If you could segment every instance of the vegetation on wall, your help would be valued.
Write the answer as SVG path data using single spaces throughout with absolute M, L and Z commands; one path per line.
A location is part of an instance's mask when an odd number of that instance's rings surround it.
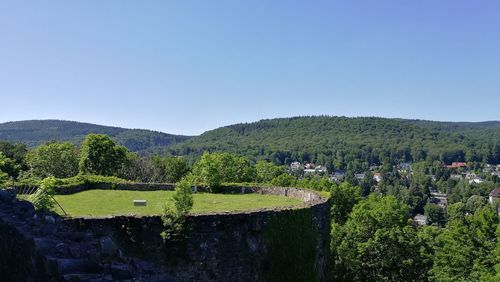
M 36 209 L 44 212 L 48 212 L 53 210 L 55 203 L 55 201 L 53 197 L 54 193 L 54 189 L 56 186 L 56 180 L 53 176 L 45 179 L 41 182 L 39 189 L 35 190 L 37 191 L 29 197 L 31 201 Z
M 174 208 L 172 209 L 169 205 L 165 205 L 163 214 L 161 218 L 163 223 L 163 230 L 161 233 L 162 238 L 168 243 L 171 243 L 177 241 L 182 241 L 187 235 L 189 227 L 186 223 L 187 217 L 193 206 L 192 184 L 186 180 L 182 180 L 175 186 L 175 193 L 173 197 L 174 201 Z
M 317 233 L 313 221 L 313 217 L 311 209 L 299 209 L 283 211 L 274 215 L 270 219 L 265 228 L 263 236 L 266 246 L 268 246 L 267 253 L 264 259 L 263 268 L 265 282 L 266 281 L 317 281 L 317 273 L 314 268 L 316 255 Z

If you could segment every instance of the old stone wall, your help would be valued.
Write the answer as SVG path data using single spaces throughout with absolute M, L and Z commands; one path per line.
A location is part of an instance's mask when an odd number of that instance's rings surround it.
M 181 242 L 165 243 L 160 235 L 162 228 L 161 218 L 157 216 L 141 217 L 118 216 L 107 218 L 55 218 L 54 222 L 34 219 L 32 214 L 25 215 L 16 208 L 12 211 L 5 210 L 5 206 L 19 207 L 20 203 L 0 206 L 0 236 L 17 232 L 21 225 L 27 230 L 24 234 L 14 234 L 17 239 L 1 246 L 6 253 L 12 253 L 15 245 L 26 250 L 15 261 L 27 269 L 25 273 L 64 280 L 74 277 L 84 280 L 89 277 L 117 280 L 133 278 L 141 281 L 291 281 L 295 278 L 304 281 L 324 281 L 325 277 L 329 240 L 329 205 L 327 200 L 313 191 L 291 188 L 227 187 L 229 193 L 256 193 L 282 195 L 303 199 L 304 205 L 295 208 L 267 209 L 236 213 L 218 213 L 193 215 L 188 218 L 189 231 L 187 239 Z M 18 221 L 6 222 L 10 214 L 18 214 Z M 3 261 L 8 259 L 0 253 Z

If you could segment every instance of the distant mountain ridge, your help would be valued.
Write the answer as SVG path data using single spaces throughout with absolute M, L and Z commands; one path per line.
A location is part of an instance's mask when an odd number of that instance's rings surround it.
M 14 142 L 22 142 L 31 147 L 37 146 L 51 140 L 62 141 L 69 141 L 78 144 L 83 140 L 84 136 L 91 133 L 106 134 L 112 137 L 119 143 L 127 147 L 129 150 L 147 154 L 148 153 L 163 152 L 167 147 L 180 142 L 186 141 L 191 136 L 175 135 L 155 131 L 140 129 L 129 129 L 117 127 L 97 125 L 89 123 L 60 120 L 27 120 L 23 121 L 19 121 L 0 123 L 0 140 L 4 140 Z
M 474 123 L 462 122 L 440 122 L 420 120 L 393 119 L 374 117 L 358 117 L 305 116 L 288 118 L 267 119 L 256 122 L 235 124 L 208 131 L 185 142 L 174 145 L 172 149 L 183 155 L 198 155 L 205 151 L 228 151 L 255 158 L 264 158 L 280 163 L 288 163 L 292 161 L 315 161 L 328 164 L 333 159 L 340 164 L 351 159 L 358 159 L 370 164 L 383 162 L 384 158 L 398 159 L 402 161 L 426 159 L 428 155 L 433 159 L 439 159 L 443 161 L 464 160 L 468 158 L 472 160 L 482 160 L 494 162 L 500 160 L 495 151 L 500 145 L 500 121 L 494 121 Z
M 380 163 L 385 155 L 403 160 L 424 159 L 428 156 L 445 161 L 472 159 L 496 162 L 500 160 L 495 151 L 500 144 L 500 121 L 472 122 L 447 122 L 369 117 L 303 116 L 287 118 L 266 119 L 255 122 L 234 124 L 208 131 L 198 136 L 173 135 L 155 131 L 139 129 L 129 129 L 78 122 L 58 120 L 34 120 L 0 123 L 0 140 L 15 142 L 23 142 L 32 147 L 51 140 L 81 142 L 87 133 L 100 133 L 109 135 L 119 143 L 134 151 L 146 154 L 167 152 L 172 154 L 189 156 L 192 160 L 205 151 L 223 151 L 236 153 L 256 159 L 264 158 L 280 163 L 288 163 L 295 160 L 328 163 L 333 159 L 337 162 L 352 159 L 359 159 L 369 163 Z

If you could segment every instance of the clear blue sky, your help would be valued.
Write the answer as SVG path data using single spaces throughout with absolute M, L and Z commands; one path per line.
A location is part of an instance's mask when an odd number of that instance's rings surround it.
M 0 122 L 15 120 L 56 118 L 135 128 L 146 128 L 181 134 L 198 134 L 206 130 L 238 122 L 255 121 L 264 118 L 309 115 L 377 116 L 461 121 L 500 120 L 500 1 L 462 0 L 439 1 L 435 0 L 297 1 L 284 0 L 212 1 L 43 1 L 1 0 L 0 8 Z

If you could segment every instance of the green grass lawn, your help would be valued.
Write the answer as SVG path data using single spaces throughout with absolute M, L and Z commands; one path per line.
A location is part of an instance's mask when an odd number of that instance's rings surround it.
M 56 195 L 55 198 L 64 209 L 70 216 L 98 216 L 121 215 L 158 215 L 162 213 L 164 203 L 173 206 L 173 191 L 141 191 L 109 190 L 90 190 L 68 195 Z M 261 208 L 291 206 L 300 204 L 301 200 L 282 196 L 254 194 L 222 194 L 196 193 L 194 196 L 194 205 L 192 213 L 216 212 L 229 211 L 240 211 Z M 147 200 L 147 206 L 134 206 L 132 200 Z M 55 212 L 62 213 L 58 207 Z

